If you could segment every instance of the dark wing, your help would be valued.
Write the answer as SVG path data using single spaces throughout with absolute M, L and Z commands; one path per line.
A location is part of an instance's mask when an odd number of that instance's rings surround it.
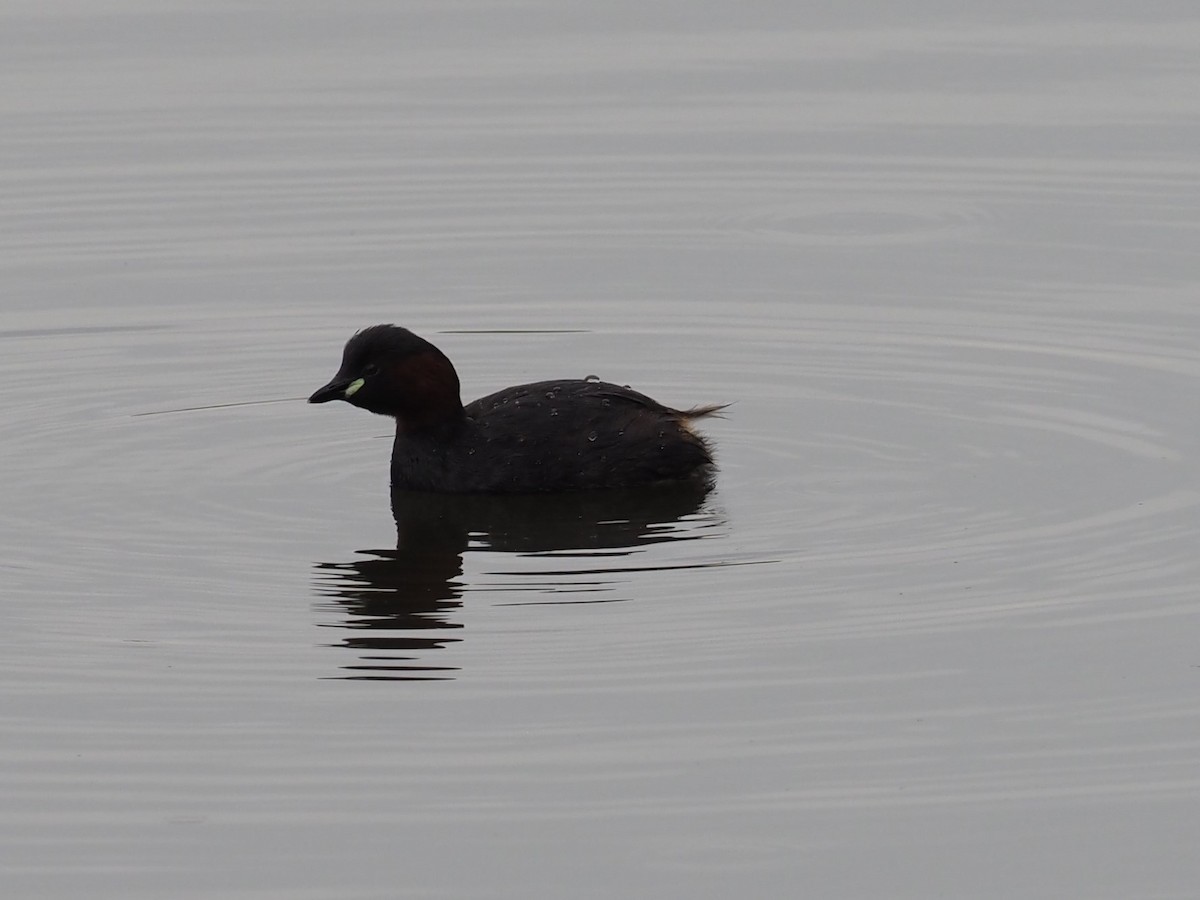
M 520 479 L 520 473 L 550 470 L 570 475 L 580 487 L 607 487 L 681 478 L 713 461 L 707 443 L 689 427 L 688 420 L 716 411 L 711 409 L 682 412 L 666 407 L 646 395 L 620 385 L 582 380 L 540 382 L 508 388 L 475 401 L 464 408 L 467 416 L 473 421 L 480 446 L 495 463 L 511 468 L 513 478 Z

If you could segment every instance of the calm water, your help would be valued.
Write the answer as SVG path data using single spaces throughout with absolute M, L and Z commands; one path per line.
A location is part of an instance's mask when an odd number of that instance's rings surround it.
M 216 4 L 192 11 L 133 0 L 102 5 L 62 1 L 0 11 L 0 271 L 0 377 L 4 385 L 0 494 L 0 887 L 6 897 L 218 898 L 571 897 L 1195 897 L 1200 816 L 1200 415 L 1200 17 L 1190 4 L 1142 6 L 1131 19 L 1105 4 L 859 6 L 842 14 L 722 3 L 648 10 L 638 3 Z M 387 492 L 388 423 L 353 409 L 302 403 L 335 369 L 346 336 L 376 321 L 399 321 L 435 341 L 457 363 L 468 398 L 520 381 L 595 373 L 678 405 L 732 401 L 729 417 L 707 425 L 723 466 L 715 491 L 542 504 L 408 504 L 398 537 Z

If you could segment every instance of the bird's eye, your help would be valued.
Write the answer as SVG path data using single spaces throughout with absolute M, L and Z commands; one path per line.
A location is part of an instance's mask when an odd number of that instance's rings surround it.
M 364 377 L 371 377 L 377 375 L 379 371 L 378 365 L 371 363 L 364 366 L 361 372 Z

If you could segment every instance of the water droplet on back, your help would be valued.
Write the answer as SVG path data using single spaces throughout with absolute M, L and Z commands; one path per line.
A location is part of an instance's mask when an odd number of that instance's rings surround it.
M 600 383 L 600 377 L 594 374 L 590 374 L 584 377 L 585 382 L 592 383 Z

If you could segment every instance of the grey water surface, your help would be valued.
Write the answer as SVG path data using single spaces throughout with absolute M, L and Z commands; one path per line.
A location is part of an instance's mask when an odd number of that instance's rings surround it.
M 1192 4 L 870 2 L 852 5 L 415 2 L 173 4 L 55 0 L 0 8 L 0 624 L 0 894 L 16 898 L 551 898 L 578 897 L 1195 898 L 1200 880 L 1200 195 L 1200 15 Z M 457 363 L 467 400 L 516 382 L 597 374 L 675 405 L 732 402 L 727 418 L 705 422 L 722 466 L 714 491 L 531 503 L 401 503 L 399 536 L 388 498 L 389 423 L 346 406 L 302 402 L 335 371 L 343 341 L 360 326 L 400 322 L 435 342 Z

